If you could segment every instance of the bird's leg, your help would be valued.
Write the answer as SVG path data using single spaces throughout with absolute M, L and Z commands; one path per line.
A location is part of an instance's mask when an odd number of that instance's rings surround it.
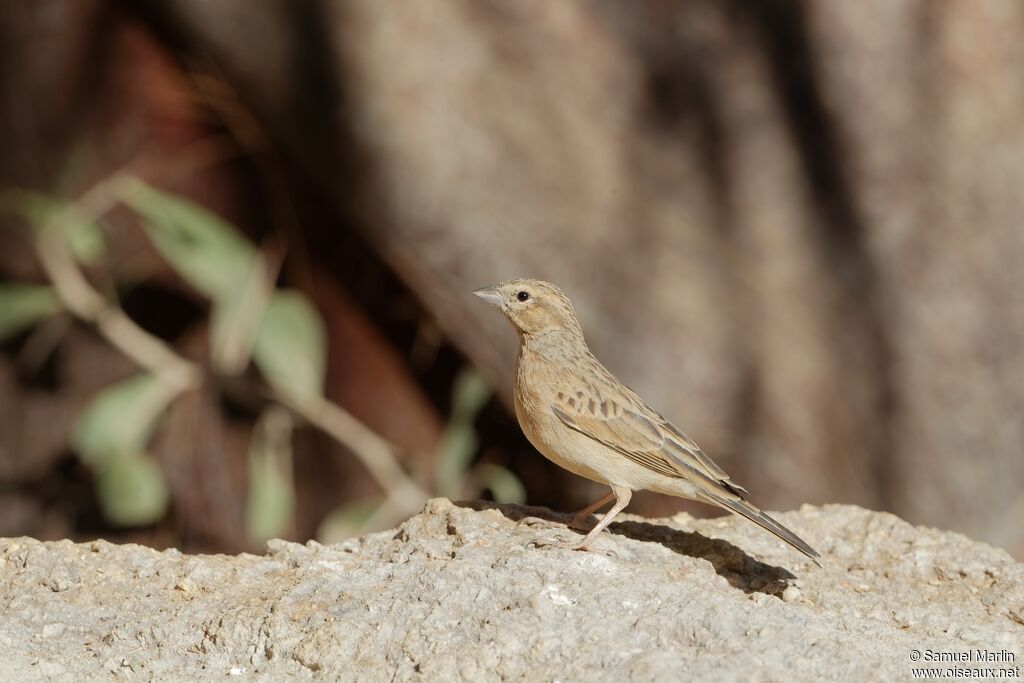
M 630 502 L 632 490 L 628 488 L 617 486 L 612 486 L 612 496 L 616 498 L 616 503 L 581 541 L 574 543 L 562 537 L 548 538 L 539 538 L 531 540 L 528 545 L 536 547 L 555 547 L 570 548 L 580 550 L 586 550 L 589 544 Z M 607 502 L 602 498 L 601 504 Z
M 585 524 L 587 518 L 595 511 L 614 499 L 614 494 L 609 492 L 599 500 L 572 514 L 567 525 L 570 528 L 577 530 L 584 531 L 590 529 L 589 525 Z M 553 524 L 559 524 L 553 520 L 532 516 L 518 519 L 517 524 L 524 524 L 528 526 L 547 526 Z
M 576 546 L 576 549 L 582 550 L 586 549 L 587 545 L 603 530 L 608 526 L 611 522 L 629 503 L 631 499 L 632 490 L 628 488 L 617 486 L 612 486 L 612 494 L 617 499 L 615 504 Z
M 573 514 L 568 523 L 568 527 L 579 530 L 583 530 L 588 528 L 585 522 L 589 516 L 615 498 L 615 494 L 610 491 L 607 494 L 598 500 Z

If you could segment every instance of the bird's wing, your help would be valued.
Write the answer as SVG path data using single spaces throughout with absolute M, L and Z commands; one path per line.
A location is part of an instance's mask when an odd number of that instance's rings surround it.
M 746 490 L 731 482 L 726 474 L 687 437 L 658 415 L 641 404 L 633 405 L 622 396 L 616 397 L 613 392 L 603 392 L 595 386 L 585 386 L 573 392 L 558 392 L 552 407 L 555 414 L 565 425 L 605 445 L 637 463 L 665 476 L 687 479 L 697 486 L 729 496 L 745 497 Z
M 737 492 L 744 499 L 749 493 L 745 488 L 731 481 L 729 475 L 706 454 L 702 450 L 693 440 L 658 414 L 661 427 L 668 433 L 667 438 L 670 449 L 679 453 L 681 457 L 685 458 L 689 457 L 696 461 L 702 471 L 714 480 L 726 483 L 729 488 Z

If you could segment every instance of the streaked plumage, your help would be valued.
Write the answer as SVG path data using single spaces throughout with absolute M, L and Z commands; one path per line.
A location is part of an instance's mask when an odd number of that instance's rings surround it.
M 556 286 L 542 281 L 521 279 L 478 290 L 473 293 L 501 309 L 520 336 L 515 388 L 515 413 L 526 436 L 543 455 L 571 472 L 610 486 L 617 503 L 576 547 L 583 548 L 628 504 L 633 491 L 642 489 L 698 500 L 723 507 L 758 524 L 817 562 L 818 553 L 793 533 L 745 500 L 749 493 L 735 482 L 690 439 L 617 379 L 588 351 L 579 322 L 568 298 Z M 607 496 L 579 514 L 588 514 L 611 499 Z

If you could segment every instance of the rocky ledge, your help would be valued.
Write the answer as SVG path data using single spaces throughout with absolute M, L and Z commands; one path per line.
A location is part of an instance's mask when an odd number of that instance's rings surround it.
M 1004 552 L 953 533 L 912 526 L 891 515 L 837 505 L 780 514 L 779 519 L 823 552 L 821 569 L 754 526 L 734 517 L 701 521 L 684 514 L 658 521 L 626 516 L 599 539 L 593 552 L 528 547 L 536 535 L 571 534 L 555 524 L 516 524 L 526 514 L 564 519 L 541 509 L 436 500 L 399 528 L 331 546 L 271 541 L 264 556 L 195 556 L 106 543 L 41 542 L 25 538 L 0 540 L 0 680 L 80 680 L 313 679 L 364 681 L 422 681 L 910 680 L 916 667 L 1020 669 L 1024 655 L 1024 567 Z

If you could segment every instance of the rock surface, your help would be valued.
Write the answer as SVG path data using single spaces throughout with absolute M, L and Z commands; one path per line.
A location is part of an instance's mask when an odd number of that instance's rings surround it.
M 1024 652 L 1024 567 L 1003 552 L 953 533 L 913 527 L 893 516 L 848 506 L 807 507 L 778 517 L 823 552 L 823 570 L 758 529 L 738 518 L 645 520 L 627 516 L 599 539 L 593 552 L 527 547 L 536 536 L 573 535 L 555 522 L 517 524 L 513 521 L 544 510 L 436 499 L 400 528 L 331 546 L 271 541 L 266 556 L 195 556 L 106 543 L 41 542 L 27 538 L 0 540 L 0 654 L 0 680 L 80 680 L 312 679 L 366 681 L 793 680 L 903 680 L 918 666 L 1020 667 Z M 975 653 L 973 664 L 912 662 L 912 653 Z M 978 664 L 978 650 L 1016 658 L 1008 663 Z

